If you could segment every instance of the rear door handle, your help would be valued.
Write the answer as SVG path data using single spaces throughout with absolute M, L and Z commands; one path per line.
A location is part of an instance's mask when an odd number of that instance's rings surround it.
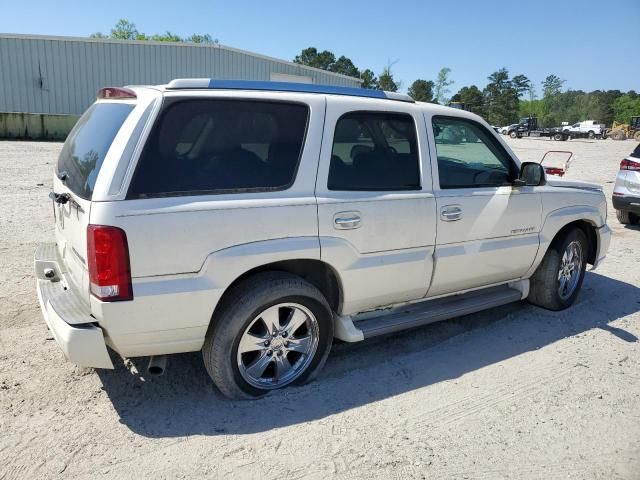
M 448 205 L 441 208 L 440 216 L 443 221 L 456 221 L 462 219 L 462 210 L 460 206 L 456 205 Z
M 334 217 L 334 227 L 341 230 L 346 229 L 355 229 L 360 227 L 361 223 L 361 218 L 359 212 L 338 212 Z

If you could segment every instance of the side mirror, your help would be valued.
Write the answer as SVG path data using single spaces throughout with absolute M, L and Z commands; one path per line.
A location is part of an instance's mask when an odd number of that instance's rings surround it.
M 515 186 L 540 186 L 546 184 L 544 169 L 541 164 L 534 162 L 525 162 L 522 163 L 518 179 L 514 183 Z

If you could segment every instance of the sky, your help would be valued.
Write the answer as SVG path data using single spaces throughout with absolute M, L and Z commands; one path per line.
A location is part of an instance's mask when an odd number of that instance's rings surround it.
M 597 89 L 640 90 L 640 55 L 636 42 L 640 29 L 640 0 L 562 0 L 510 1 L 477 0 L 429 1 L 327 0 L 312 2 L 302 0 L 240 1 L 196 0 L 192 1 L 138 0 L 100 2 L 68 0 L 32 0 L 26 1 L 0 0 L 0 32 L 68 36 L 85 36 L 98 31 L 106 33 L 122 17 L 136 24 L 139 31 L 149 34 L 170 32 L 183 36 L 195 33 L 208 33 L 225 45 L 291 61 L 303 49 L 310 46 L 347 56 L 361 69 L 369 68 L 379 74 L 388 63 L 404 91 L 416 79 L 434 80 L 442 67 L 450 67 L 453 84 L 450 88 L 452 94 L 465 85 L 486 86 L 488 75 L 505 66 L 511 75 L 524 74 L 533 81 L 540 96 L 540 82 L 551 72 L 566 80 L 564 87 L 589 91 Z

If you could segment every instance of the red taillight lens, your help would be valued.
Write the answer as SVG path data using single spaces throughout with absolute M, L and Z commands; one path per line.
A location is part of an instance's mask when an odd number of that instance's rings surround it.
M 87 256 L 91 293 L 101 301 L 120 301 L 133 299 L 130 268 L 129 255 L 126 234 L 122 229 L 110 226 L 90 225 L 87 228 Z
M 555 167 L 544 167 L 546 174 L 551 175 L 564 176 L 565 172 L 565 170 L 561 168 Z
M 628 159 L 623 159 L 620 164 L 620 168 L 621 170 L 625 170 L 640 171 L 640 162 L 633 161 Z
M 137 98 L 136 93 L 132 90 L 128 88 L 118 87 L 106 87 L 99 90 L 97 96 L 98 99 L 133 99 Z

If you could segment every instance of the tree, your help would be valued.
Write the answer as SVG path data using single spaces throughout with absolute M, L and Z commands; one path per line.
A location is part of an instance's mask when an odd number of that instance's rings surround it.
M 543 96 L 545 98 L 554 96 L 560 93 L 565 80 L 560 79 L 559 77 L 554 74 L 549 74 L 542 83 L 543 89 Z
M 331 52 L 326 50 L 320 52 L 314 47 L 310 47 L 303 50 L 300 55 L 297 55 L 294 59 L 294 63 L 296 63 L 324 70 L 330 70 L 330 68 L 336 61 L 335 55 Z
M 393 75 L 391 68 L 393 64 L 388 64 L 383 70 L 378 79 L 378 83 L 379 89 L 392 92 L 396 92 L 400 86 L 400 83 L 395 81 Z
M 435 103 L 446 104 L 449 100 L 447 96 L 451 91 L 447 88 L 455 82 L 449 79 L 449 75 L 451 71 L 451 69 L 447 67 L 443 67 L 438 73 L 437 79 L 434 86 L 434 93 Z
M 519 108 L 519 100 L 518 93 L 509 79 L 509 74 L 507 68 L 502 68 L 491 74 L 488 78 L 489 82 L 483 92 L 485 100 L 485 106 L 486 118 L 491 124 L 498 125 L 505 125 L 516 122 Z
M 181 37 L 168 31 L 164 34 L 147 35 L 139 31 L 135 24 L 125 19 L 120 19 L 112 29 L 110 35 L 106 35 L 100 32 L 97 32 L 90 35 L 91 38 L 104 39 L 116 39 L 125 40 L 148 41 L 175 42 L 186 42 L 206 44 L 217 44 L 218 40 L 212 38 L 210 34 L 194 34 L 186 38 Z
M 378 79 L 375 75 L 373 71 L 369 69 L 362 71 L 360 77 L 363 81 L 362 88 L 369 89 L 380 89 Z
M 617 98 L 613 103 L 613 109 L 615 116 L 615 120 L 622 123 L 629 123 L 632 116 L 640 116 L 640 97 L 634 96 L 627 94 Z
M 352 77 L 359 77 L 360 73 L 357 67 L 353 63 L 350 59 L 344 56 L 340 56 L 329 68 L 330 71 Z
M 484 107 L 484 97 L 482 92 L 474 84 L 468 87 L 466 86 L 460 89 L 451 99 L 451 101 L 460 102 L 464 103 L 465 109 L 482 116 L 485 116 Z
M 135 40 L 139 33 L 134 23 L 130 22 L 125 19 L 120 19 L 116 24 L 111 30 L 110 38 L 116 39 L 127 40 Z
M 513 87 L 517 93 L 519 97 L 520 97 L 526 93 L 530 93 L 532 88 L 532 84 L 530 80 L 524 75 L 520 74 L 512 78 L 511 82 Z
M 428 81 L 421 79 L 419 79 L 414 81 L 408 90 L 408 95 L 412 97 L 414 100 L 424 102 L 433 102 L 433 93 L 434 81 Z

